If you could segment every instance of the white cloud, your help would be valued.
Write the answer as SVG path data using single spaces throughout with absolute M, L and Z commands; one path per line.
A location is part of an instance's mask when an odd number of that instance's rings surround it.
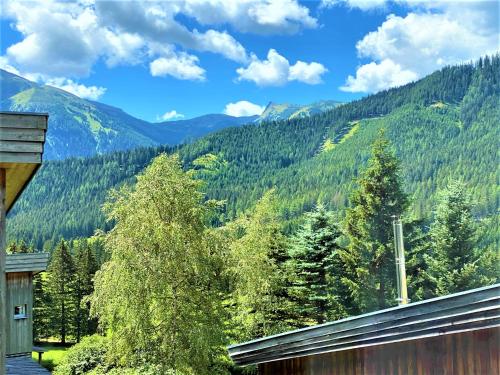
M 317 20 L 309 14 L 309 8 L 299 4 L 297 0 L 240 0 L 236 1 L 218 0 L 187 0 L 182 4 L 183 12 L 193 17 L 199 22 L 204 25 L 229 24 L 238 31 L 259 34 L 292 34 L 297 32 L 303 28 L 316 28 L 318 25 Z
M 0 56 L 0 69 L 2 69 L 10 73 L 21 76 L 21 74 L 18 69 L 9 64 L 8 58 L 4 56 Z
M 170 58 L 161 57 L 155 60 L 150 63 L 150 71 L 152 76 L 166 76 L 168 75 L 181 80 L 198 80 L 203 81 L 205 78 L 205 70 L 197 65 L 199 59 L 195 56 L 186 54 L 180 54 L 180 55 Z
M 341 89 L 345 91 L 356 92 L 376 92 L 391 87 L 399 86 L 414 80 L 418 78 L 414 72 L 402 69 L 400 65 L 396 64 L 389 58 L 378 63 L 372 62 L 359 67 L 355 77 L 349 76 L 345 85 Z
M 194 32 L 197 48 L 202 51 L 216 52 L 231 60 L 245 63 L 248 59 L 247 53 L 244 47 L 239 43 L 230 35 L 226 32 L 220 32 L 213 30 L 209 30 L 204 33 L 199 33 L 196 29 Z
M 224 113 L 228 115 L 237 117 L 257 115 L 261 115 L 265 108 L 265 107 L 255 104 L 245 100 L 232 103 L 229 103 L 225 106 Z
M 322 82 L 321 77 L 328 70 L 321 64 L 316 62 L 306 63 L 298 60 L 295 65 L 290 65 L 289 61 L 275 50 L 270 48 L 266 60 L 259 60 L 256 56 L 252 56 L 252 60 L 247 67 L 241 67 L 237 69 L 238 79 L 240 81 L 246 80 L 255 82 L 258 86 L 281 86 L 290 81 L 298 81 L 310 84 L 317 84 Z
M 137 2 L 133 1 L 113 2 L 60 2 L 48 0 L 30 2 L 20 1 L 2 2 L 3 8 L 2 17 L 13 20 L 12 24 L 23 36 L 21 41 L 12 45 L 7 48 L 3 64 L 19 71 L 43 75 L 47 77 L 84 77 L 90 75 L 93 67 L 101 58 L 110 67 L 122 64 L 138 64 L 164 58 L 174 65 L 173 59 L 178 59 L 176 66 L 188 62 L 187 73 L 173 68 L 176 77 L 191 77 L 196 73 L 199 78 L 203 68 L 193 68 L 192 59 L 187 61 L 184 54 L 176 52 L 177 47 L 198 51 L 212 52 L 241 63 L 245 63 L 249 60 L 245 48 L 226 31 L 207 30 L 203 32 L 196 30 L 190 30 L 173 17 L 183 10 L 174 2 Z
M 71 3 L 65 8 L 59 4 L 48 1 L 45 7 L 42 3 L 12 2 L 6 3 L 6 15 L 14 18 L 17 30 L 23 34 L 24 39 L 8 47 L 6 53 L 9 62 L 20 70 L 25 71 L 41 73 L 49 75 L 65 75 L 70 74 L 80 76 L 89 75 L 91 66 L 98 56 L 99 36 L 90 10 L 83 9 Z
M 106 88 L 102 87 L 92 86 L 87 86 L 75 82 L 70 79 L 64 78 L 52 78 L 45 81 L 45 84 L 61 89 L 79 97 L 84 99 L 97 100 L 106 92 Z
M 7 19 L 22 35 L 22 39 L 6 49 L 4 65 L 28 75 L 41 75 L 46 78 L 65 77 L 73 79 L 89 76 L 95 64 L 103 60 L 109 68 L 122 64 L 149 65 L 151 73 L 157 75 L 170 75 L 176 78 L 202 80 L 206 74 L 196 57 L 190 57 L 197 52 L 211 52 L 245 65 L 252 61 L 245 47 L 223 28 L 227 26 L 242 32 L 261 34 L 293 34 L 305 28 L 315 28 L 319 25 L 306 6 L 299 4 L 298 0 L 241 0 L 237 1 L 215 0 L 155 1 L 150 2 L 130 1 L 108 1 L 84 0 L 73 2 L 52 0 L 24 1 L 2 1 L 2 18 Z M 183 16 L 194 19 L 203 26 L 202 31 L 187 25 Z M 305 82 L 315 82 L 314 73 L 312 77 L 304 78 Z M 218 26 L 219 30 L 211 29 L 212 25 Z M 298 73 L 297 81 L 303 76 Z
M 253 55 L 253 61 L 245 68 L 242 67 L 237 69 L 238 76 L 238 80 L 244 80 L 253 81 L 260 86 L 277 86 L 284 85 L 288 80 L 290 66 L 288 60 L 282 56 L 273 49 L 270 49 L 267 56 L 267 60 L 260 60 Z
M 367 10 L 377 8 L 385 5 L 387 1 L 385 0 L 322 0 L 320 4 L 320 8 L 330 8 L 337 5 L 345 5 L 351 8 L 358 8 L 362 10 Z
M 361 92 L 374 92 L 391 87 L 400 85 L 422 77 L 446 65 L 455 64 L 476 59 L 483 55 L 495 53 L 498 49 L 499 31 L 490 22 L 470 22 L 471 19 L 484 19 L 480 16 L 487 10 L 476 6 L 464 4 L 461 16 L 455 8 L 448 7 L 439 13 L 416 13 L 412 12 L 404 17 L 392 15 L 388 16 L 385 22 L 375 31 L 368 33 L 356 46 L 359 57 L 368 58 L 373 62 L 360 66 L 357 70 L 355 77 L 349 76 L 342 89 L 346 91 Z
M 295 80 L 309 84 L 318 84 L 323 82 L 321 78 L 322 74 L 326 73 L 327 69 L 321 64 L 316 62 L 306 63 L 301 61 L 297 61 L 293 66 L 290 66 L 290 70 L 289 79 L 291 81 Z
M 166 121 L 170 120 L 183 118 L 185 117 L 183 114 L 179 113 L 175 110 L 170 110 L 172 111 L 168 111 L 162 115 L 161 116 L 157 116 L 157 121 Z

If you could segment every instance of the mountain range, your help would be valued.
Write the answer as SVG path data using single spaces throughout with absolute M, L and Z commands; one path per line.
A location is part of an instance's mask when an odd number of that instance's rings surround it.
M 223 200 L 226 206 L 216 220 L 224 222 L 250 209 L 264 192 L 275 187 L 281 214 L 292 230 L 304 211 L 310 211 L 319 200 L 332 209 L 341 212 L 348 206 L 350 194 L 356 185 L 355 179 L 365 166 L 370 154 L 370 146 L 382 128 L 391 142 L 400 162 L 404 188 L 411 197 L 411 206 L 405 219 L 413 218 L 425 220 L 431 218 L 438 192 L 454 178 L 464 181 L 476 204 L 474 215 L 485 223 L 482 237 L 483 241 L 499 243 L 498 229 L 498 141 L 500 137 L 500 56 L 480 60 L 476 63 L 447 67 L 416 82 L 375 94 L 308 117 L 288 119 L 227 128 L 208 134 L 193 142 L 174 148 L 167 146 L 142 148 L 81 158 L 45 162 L 10 214 L 8 232 L 10 239 L 25 239 L 40 248 L 47 241 L 91 235 L 97 229 L 109 229 L 112 223 L 106 222 L 101 209 L 109 190 L 135 181 L 135 175 L 151 162 L 152 158 L 163 152 L 178 152 L 186 169 L 193 169 L 204 182 L 207 198 Z
M 49 114 L 49 121 L 47 139 L 44 155 L 45 159 L 62 159 L 73 156 L 84 157 L 120 150 L 159 145 L 176 145 L 191 142 L 211 132 L 255 122 L 272 121 L 289 118 L 309 116 L 332 108 L 337 102 L 326 101 L 304 106 L 270 103 L 262 116 L 251 116 L 235 117 L 224 114 L 209 114 L 190 119 L 153 123 L 138 119 L 115 107 L 94 101 L 86 100 L 52 86 L 38 84 L 6 71 L 0 69 L 0 86 L 2 90 L 0 104 L 0 110 L 5 111 L 45 112 Z

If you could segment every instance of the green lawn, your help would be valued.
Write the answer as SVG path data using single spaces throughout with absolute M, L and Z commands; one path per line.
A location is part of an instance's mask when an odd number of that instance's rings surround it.
M 57 346 L 50 343 L 44 343 L 40 344 L 37 344 L 37 346 L 42 347 L 48 351 L 44 352 L 42 356 L 42 365 L 49 370 L 52 371 L 54 368 L 64 357 L 68 348 L 68 347 L 57 345 Z M 36 361 L 38 361 L 38 353 L 33 351 L 32 358 Z

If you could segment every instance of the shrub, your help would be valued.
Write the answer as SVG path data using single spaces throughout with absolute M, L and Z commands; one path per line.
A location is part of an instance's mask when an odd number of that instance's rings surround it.
M 107 344 L 107 338 L 97 335 L 93 335 L 84 338 L 81 342 L 75 345 L 69 349 L 64 359 L 56 367 L 52 375 L 74 375 L 87 374 L 91 371 L 96 369 L 103 370 L 107 368 L 106 360 Z M 104 373 L 107 371 L 101 371 Z

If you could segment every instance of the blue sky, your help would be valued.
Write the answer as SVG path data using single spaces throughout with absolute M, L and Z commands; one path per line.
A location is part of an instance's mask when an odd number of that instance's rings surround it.
M 123 109 L 134 116 L 147 120 L 189 118 L 208 113 L 243 115 L 258 113 L 269 101 L 305 104 L 324 99 L 346 101 L 417 79 L 445 65 L 468 61 L 499 50 L 498 1 L 468 1 L 455 2 L 360 0 L 331 0 L 301 2 L 294 0 L 200 0 L 144 2 L 122 1 L 95 2 L 91 0 L 77 2 L 2 2 L 0 67 L 33 80 L 62 88 L 82 97 L 97 100 Z

